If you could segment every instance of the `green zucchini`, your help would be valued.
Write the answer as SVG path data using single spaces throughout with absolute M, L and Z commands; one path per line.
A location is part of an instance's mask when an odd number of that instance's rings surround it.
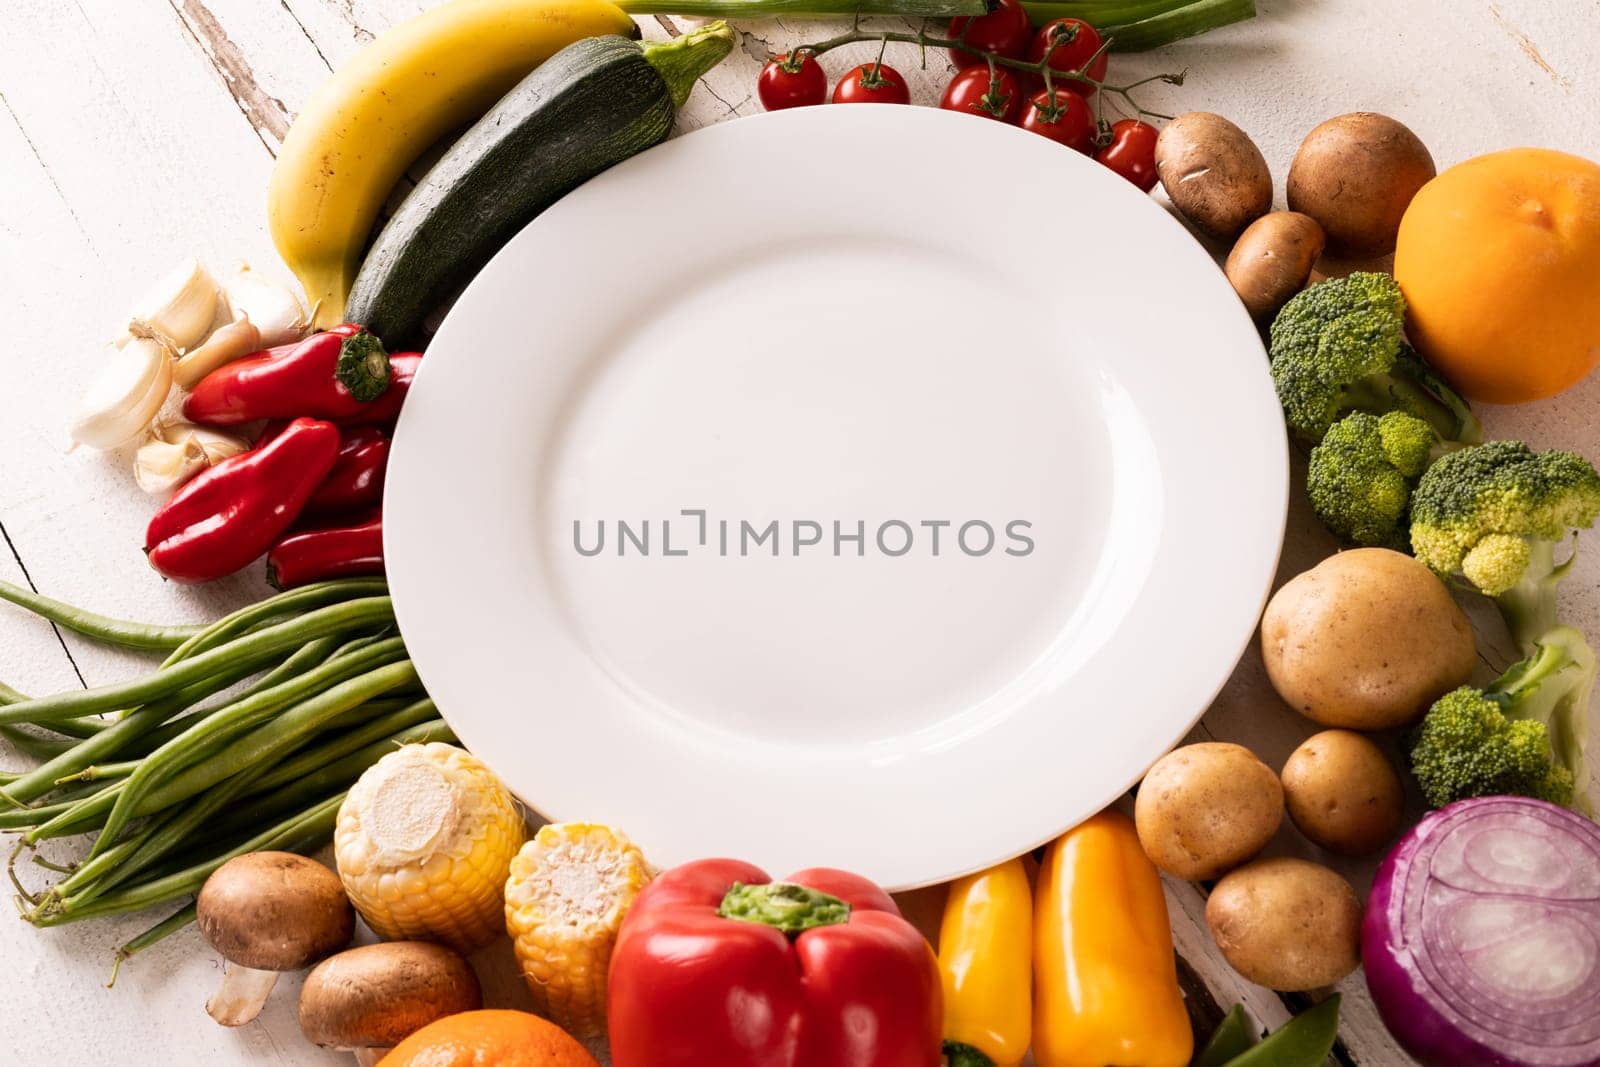
M 344 320 L 361 324 L 393 347 L 419 340 L 425 317 L 471 277 L 518 231 L 567 192 L 611 166 L 665 140 L 695 81 L 731 51 L 735 34 L 724 24 L 715 22 L 668 41 L 643 44 L 610 34 L 582 40 L 563 49 L 525 78 L 475 124 L 431 168 L 382 229 L 360 268 L 345 308 Z

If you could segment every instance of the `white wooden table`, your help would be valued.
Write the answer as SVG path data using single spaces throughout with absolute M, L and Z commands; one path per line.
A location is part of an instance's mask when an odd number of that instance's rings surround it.
M 201 591 L 165 585 L 148 568 L 138 546 L 153 503 L 133 486 L 126 458 L 66 452 L 66 415 L 122 311 L 155 273 L 190 253 L 221 270 L 240 258 L 280 271 L 264 228 L 264 189 L 273 154 L 292 115 L 322 78 L 375 33 L 424 6 L 422 0 L 7 0 L 0 12 L 0 290 L 9 293 L 0 322 L 0 576 L 115 615 L 198 622 L 264 592 L 259 572 Z M 1533 143 L 1600 156 L 1600 0 L 1259 0 L 1262 18 L 1162 52 L 1113 60 L 1114 79 L 1188 67 L 1188 84 L 1151 93 L 1152 107 L 1224 112 L 1256 137 L 1281 182 L 1297 141 L 1316 121 L 1347 110 L 1376 109 L 1400 117 L 1421 135 L 1442 165 L 1494 148 Z M 147 924 L 142 917 L 44 931 L 0 920 L 0 1063 L 341 1063 L 303 1042 L 294 1019 L 294 982 L 286 982 L 260 1021 L 233 1032 L 213 1026 L 200 1010 L 220 963 L 191 929 L 131 962 L 115 990 L 103 988 L 113 947 Z M 136 661 L 0 608 L 0 678 L 29 693 L 115 680 L 135 669 Z M 1244 742 L 1276 766 L 1311 729 L 1273 696 L 1252 649 L 1196 734 Z M 753 81 L 769 49 L 827 36 L 828 26 L 771 23 L 746 25 L 742 47 L 697 90 L 679 120 L 682 131 L 757 110 Z M 1599 378 L 1549 403 L 1485 413 L 1490 433 L 1600 455 Z M 1236 978 L 1211 950 L 1198 889 L 1169 887 L 1178 944 L 1209 994 L 1224 1007 L 1242 998 L 1267 1026 L 1286 1018 L 1285 1002 Z M 1388 1066 L 1408 1062 L 1381 1031 L 1358 975 L 1348 980 L 1341 1062 Z M 1568 616 L 1600 638 L 1599 557 L 1591 548 L 1567 584 Z M 1285 576 L 1310 565 L 1332 548 L 1297 500 L 1284 556 Z M 503 945 L 482 956 L 493 1004 L 527 1006 Z M 892 61 L 912 77 L 916 102 L 935 103 L 944 68 L 920 73 L 908 48 Z M 1071 203 L 1040 213 L 1040 228 L 1070 230 Z M 1273 849 L 1310 855 L 1315 852 L 1286 827 Z M 647 36 L 677 32 L 671 19 L 643 19 Z M 834 75 L 871 50 L 826 57 Z M 1372 864 L 1342 864 L 1364 892 Z M 909 905 L 927 914 L 937 904 L 926 893 Z

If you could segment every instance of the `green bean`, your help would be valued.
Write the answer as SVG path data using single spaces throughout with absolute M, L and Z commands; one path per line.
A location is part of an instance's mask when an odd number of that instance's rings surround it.
M 126 960 L 182 929 L 197 919 L 197 904 L 192 902 L 170 916 L 151 927 L 124 944 L 115 952 L 112 972 L 107 983 L 107 988 L 114 986 L 122 963 Z
M 454 743 L 456 737 L 443 720 L 433 719 L 403 730 L 373 743 L 278 787 L 271 792 L 260 791 L 244 798 L 221 818 L 208 825 L 204 840 L 220 839 L 283 815 L 334 789 L 347 789 L 377 760 L 404 745 L 434 742 Z
M 163 666 L 168 666 L 230 642 L 259 627 L 278 624 L 287 618 L 302 614 L 310 610 L 360 597 L 386 595 L 388 586 L 381 577 L 330 581 L 304 586 L 285 593 L 281 593 L 242 608 L 219 620 L 176 649 Z
M 142 764 L 152 766 L 150 760 L 165 761 L 162 773 L 170 773 L 206 758 L 236 736 L 293 702 L 360 672 L 363 666 L 384 662 L 382 657 L 364 660 L 341 659 L 340 650 L 357 645 L 355 641 L 336 648 L 333 638 L 322 638 L 308 644 L 276 670 L 231 699 L 210 709 L 204 716 L 185 717 L 186 727 L 175 731 L 143 755 Z
M 53 900 L 23 913 L 23 918 L 37 926 L 53 926 L 98 916 L 122 914 L 140 910 L 197 893 L 209 875 L 229 859 L 245 853 L 266 850 L 312 851 L 331 838 L 339 809 L 345 796 L 341 792 L 224 851 L 193 862 L 188 866 L 159 878 L 128 887 L 83 904 L 68 898 Z
M 20 753 L 36 759 L 50 759 L 75 746 L 78 742 L 72 739 L 42 737 L 36 734 L 28 732 L 16 726 L 0 726 L 0 736 Z
M 66 808 L 46 821 L 33 826 L 23 834 L 23 840 L 29 844 L 88 831 L 103 824 L 105 818 L 113 808 L 116 798 L 126 786 L 127 779 L 119 779 L 111 782 L 98 792 L 69 804 Z
M 411 727 L 438 717 L 437 709 L 431 699 L 424 699 L 404 706 L 392 712 L 374 717 L 365 723 L 325 742 L 319 739 L 301 753 L 277 765 L 255 784 L 251 793 L 264 792 L 284 784 L 293 782 L 323 766 Z M 370 703 L 360 707 L 370 710 Z
M 163 750 L 151 755 L 117 798 L 90 853 L 90 859 L 110 846 L 130 819 L 172 806 L 251 766 L 279 757 L 322 728 L 329 719 L 396 687 L 417 680 L 415 667 L 407 660 L 385 665 L 326 688 L 278 713 L 276 718 L 234 741 L 223 750 L 170 776 L 172 758 L 163 759 Z M 348 658 L 348 662 L 380 662 L 385 656 L 404 655 L 403 641 L 396 637 Z M 243 703 L 267 707 L 269 715 L 283 704 L 267 698 L 277 690 L 288 690 L 296 683 L 286 683 Z M 195 729 L 214 736 L 230 724 L 217 721 L 239 709 L 237 704 L 222 715 L 212 717 Z M 177 753 L 187 756 L 188 746 L 178 747 L 182 737 L 168 744 Z M 297 682 L 342 664 L 332 661 Z M 297 686 L 296 692 L 303 694 L 314 689 L 310 684 Z
M 52 622 L 99 641 L 128 648 L 150 651 L 171 651 L 203 631 L 201 626 L 163 626 L 118 620 L 84 610 L 6 581 L 0 581 L 0 598 L 24 608 Z
M 144 870 L 189 840 L 219 810 L 249 789 L 265 770 L 264 766 L 250 769 L 230 778 L 204 793 L 196 802 L 171 809 L 140 828 L 139 832 L 82 863 L 78 868 L 49 890 L 49 896 L 74 896 L 85 901 L 101 895 Z
M 72 691 L 0 708 L 0 722 L 50 722 L 150 703 L 218 672 L 237 659 L 296 648 L 314 639 L 393 623 L 392 601 L 387 596 L 360 599 L 325 607 L 208 650 L 136 680 L 84 690 Z
M 0 831 L 25 830 L 39 826 L 61 816 L 93 795 L 110 787 L 112 782 L 77 783 L 55 790 L 48 803 L 18 809 L 0 809 Z
M 44 763 L 29 775 L 0 792 L 14 802 L 27 802 L 45 794 L 56 784 L 106 757 L 120 753 L 140 737 L 185 709 L 257 671 L 279 653 L 272 653 L 265 657 L 242 657 L 216 674 L 187 687 L 171 697 L 135 709 L 103 731 Z M 271 684 L 304 669 L 312 661 L 326 655 L 333 643 L 330 637 L 307 643 L 262 678 L 252 689 Z
M 65 775 L 55 780 L 57 786 L 78 782 L 85 782 L 124 778 L 130 776 L 140 765 L 141 760 L 137 758 L 128 760 L 93 764 L 69 775 Z
M 128 785 L 128 779 L 117 779 L 107 784 L 101 789 L 79 802 L 62 806 L 53 806 L 48 817 L 31 819 L 18 817 L 8 820 L 0 818 L 0 829 L 10 822 L 17 827 L 28 826 L 23 838 L 30 844 L 83 832 L 101 827 L 106 848 L 113 842 L 104 836 L 104 830 L 120 796 Z M 200 758 L 205 758 L 221 748 L 221 743 L 201 751 Z M 208 719 L 200 718 L 193 726 L 202 726 Z M 137 811 L 136 815 L 150 814 L 150 811 Z M 98 840 L 95 847 L 102 848 Z
M 103 720 L 91 718 L 53 724 L 48 728 L 53 732 L 64 736 L 79 737 L 92 736 L 107 725 Z M 0 707 L 23 702 L 34 699 L 0 682 Z M 12 727 L 2 727 L 0 731 L 12 729 Z
M 0 809 L 0 831 L 17 831 L 39 826 L 64 813 L 74 806 L 75 801 L 63 801 L 54 804 L 23 808 L 7 809 Z

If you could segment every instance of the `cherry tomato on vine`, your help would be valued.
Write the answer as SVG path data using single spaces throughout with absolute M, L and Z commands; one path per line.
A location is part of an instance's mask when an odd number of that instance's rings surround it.
M 1153 188 L 1158 178 L 1155 162 L 1155 148 L 1159 132 L 1154 126 L 1135 119 L 1122 119 L 1111 126 L 1111 141 L 1096 152 L 1094 158 L 1147 193 Z
M 833 103 L 873 103 L 908 104 L 910 100 L 909 90 L 903 77 L 893 68 L 880 63 L 865 63 L 847 72 L 836 84 L 832 97 Z
M 788 53 L 775 57 L 764 66 L 758 78 L 758 95 L 765 110 L 772 111 L 794 107 L 821 104 L 827 100 L 827 77 L 813 55 L 802 51 L 796 59 Z
M 999 0 L 999 6 L 990 13 L 975 17 L 959 16 L 951 19 L 948 28 L 948 37 L 963 40 L 965 44 L 987 53 L 1012 59 L 1021 59 L 1027 49 L 1032 33 L 1031 21 L 1019 0 Z M 958 49 L 950 49 L 951 58 L 958 69 L 988 66 L 982 56 Z
M 957 71 L 944 92 L 940 106 L 945 109 L 996 119 L 1008 123 L 1016 122 L 1021 113 L 1025 98 L 1015 77 L 1008 71 L 998 68 L 991 72 L 986 65 Z
M 1039 63 L 1049 53 L 1051 66 L 1054 70 L 1081 73 L 1098 81 L 1103 81 L 1108 67 L 1108 56 L 1102 53 L 1092 64 L 1084 68 L 1103 46 L 1103 38 L 1091 25 L 1079 19 L 1067 17 L 1054 20 L 1041 27 L 1032 40 L 1027 55 L 1030 62 Z M 1057 84 L 1085 97 L 1093 96 L 1095 86 L 1073 80 L 1063 80 Z
M 1096 125 L 1084 98 L 1063 88 L 1055 88 L 1052 93 L 1038 92 L 1026 105 L 1018 125 L 1085 154 L 1092 153 Z

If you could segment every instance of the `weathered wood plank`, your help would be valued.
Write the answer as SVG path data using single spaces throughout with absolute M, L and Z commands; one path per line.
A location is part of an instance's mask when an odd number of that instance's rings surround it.
M 0 276 L 14 300 L 0 331 L 0 394 L 13 401 L 12 416 L 0 421 L 0 518 L 41 590 L 117 614 L 176 619 L 204 618 L 262 590 L 254 575 L 203 593 L 167 587 L 152 578 L 137 548 L 151 506 L 126 477 L 126 458 L 64 453 L 66 413 L 119 313 L 153 273 L 191 251 L 220 268 L 237 257 L 273 264 L 260 209 L 271 146 L 323 74 L 381 29 L 421 9 L 420 0 L 79 0 L 26 0 L 9 8 L 0 47 Z M 1443 163 L 1506 144 L 1540 142 L 1600 156 L 1600 66 L 1585 35 L 1570 30 L 1600 18 L 1600 0 L 1561 5 L 1515 0 L 1456 10 L 1442 27 L 1433 8 L 1351 0 L 1314 4 L 1261 0 L 1263 19 L 1148 56 L 1117 58 L 1114 80 L 1190 67 L 1188 85 L 1153 88 L 1148 104 L 1165 112 L 1200 107 L 1226 112 L 1257 137 L 1281 182 L 1298 137 L 1327 114 L 1364 107 L 1388 111 L 1412 123 Z M 131 922 L 40 932 L 0 922 L 0 953 L 15 964 L 0 980 L 0 996 L 36 1025 L 7 1035 L 22 1062 L 54 1062 L 66 1033 L 83 1055 L 122 1056 L 156 1032 L 182 1059 L 328 1062 L 299 1041 L 289 987 L 263 1022 L 236 1034 L 212 1028 L 198 1011 L 216 964 L 191 933 L 151 952 L 111 994 L 96 985 L 110 947 L 142 925 Z M 1196 734 L 1246 742 L 1276 766 L 1314 727 L 1287 711 L 1265 685 L 1252 648 Z M 745 24 L 740 49 L 697 90 L 679 124 L 683 130 L 758 110 L 751 88 L 765 54 L 837 32 L 832 24 L 770 22 Z M 1491 431 L 1600 454 L 1599 380 L 1551 402 L 1485 413 Z M 1259 1021 L 1272 1026 L 1287 1014 L 1281 999 L 1242 982 L 1211 951 L 1198 889 L 1168 884 L 1178 944 L 1219 1004 L 1243 998 Z M 77 681 L 50 628 L 0 606 L 0 676 L 22 688 L 51 689 Z M 1347 981 L 1345 1039 L 1354 1061 L 1375 1066 L 1405 1062 L 1375 1021 L 1358 977 Z M 1568 615 L 1591 632 L 1600 632 L 1600 563 L 1590 551 L 1567 584 Z M 1282 574 L 1300 570 L 1329 549 L 1297 495 Z M 141 662 L 68 636 L 66 642 L 91 684 L 122 676 Z M 911 48 L 890 52 L 922 104 L 936 100 L 944 61 L 933 55 L 924 74 Z M 1067 240 L 1076 204 L 1042 205 L 1038 239 Z M 875 52 L 863 44 L 823 61 L 834 76 Z M 497 998 L 515 998 L 516 984 L 503 958 L 498 967 Z M 1272 848 L 1317 857 L 1291 829 Z M 1372 864 L 1336 864 L 1364 889 Z M 648 36 L 666 35 L 677 21 L 643 20 Z M 20 576 L 8 552 L 0 551 L 0 576 Z M 1486 657 L 1503 663 L 1503 643 L 1487 639 Z M 1493 634 L 1492 613 L 1477 604 L 1473 612 Z M 960 225 L 962 205 L 954 205 L 945 225 Z

